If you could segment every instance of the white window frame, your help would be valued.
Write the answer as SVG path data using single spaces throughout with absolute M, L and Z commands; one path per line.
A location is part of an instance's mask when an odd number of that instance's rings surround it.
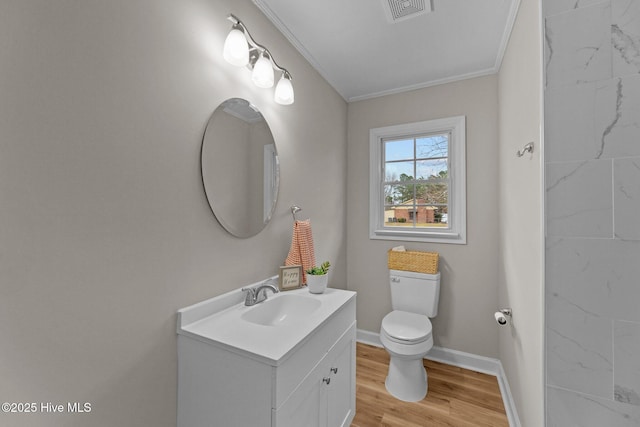
M 462 244 L 466 244 L 466 160 L 465 156 L 466 138 L 466 120 L 464 116 L 446 118 L 370 129 L 370 216 L 369 223 L 370 239 Z M 448 228 L 444 229 L 433 228 L 417 229 L 399 229 L 395 227 L 384 227 L 384 210 L 383 141 L 390 138 L 407 137 L 430 133 L 450 133 L 449 150 L 448 155 L 449 167 L 448 171 L 450 183 L 449 191 Z

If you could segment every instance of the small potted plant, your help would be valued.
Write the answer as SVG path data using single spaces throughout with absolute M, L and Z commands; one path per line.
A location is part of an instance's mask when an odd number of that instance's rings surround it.
M 330 266 L 329 261 L 326 261 L 319 266 L 314 266 L 310 269 L 306 270 L 306 277 L 308 289 L 310 293 L 320 294 L 324 292 L 327 286 L 328 280 L 328 273 Z

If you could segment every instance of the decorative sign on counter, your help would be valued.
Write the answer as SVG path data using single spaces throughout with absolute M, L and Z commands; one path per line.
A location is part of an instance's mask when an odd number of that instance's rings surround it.
M 282 291 L 297 289 L 302 286 L 302 265 L 295 265 L 293 266 L 281 266 L 279 276 L 279 289 Z

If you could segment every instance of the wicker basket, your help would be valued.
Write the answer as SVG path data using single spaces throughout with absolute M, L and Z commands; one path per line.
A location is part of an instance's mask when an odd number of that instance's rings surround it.
M 388 255 L 388 265 L 389 269 L 396 270 L 409 271 L 422 273 L 435 274 L 438 272 L 438 266 L 439 254 L 435 252 L 405 251 L 395 251 L 389 250 Z

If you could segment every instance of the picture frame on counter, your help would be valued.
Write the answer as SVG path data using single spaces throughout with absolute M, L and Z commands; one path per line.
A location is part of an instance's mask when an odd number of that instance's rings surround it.
M 295 265 L 291 266 L 280 266 L 278 285 L 280 291 L 284 291 L 296 289 L 302 287 L 302 265 Z

